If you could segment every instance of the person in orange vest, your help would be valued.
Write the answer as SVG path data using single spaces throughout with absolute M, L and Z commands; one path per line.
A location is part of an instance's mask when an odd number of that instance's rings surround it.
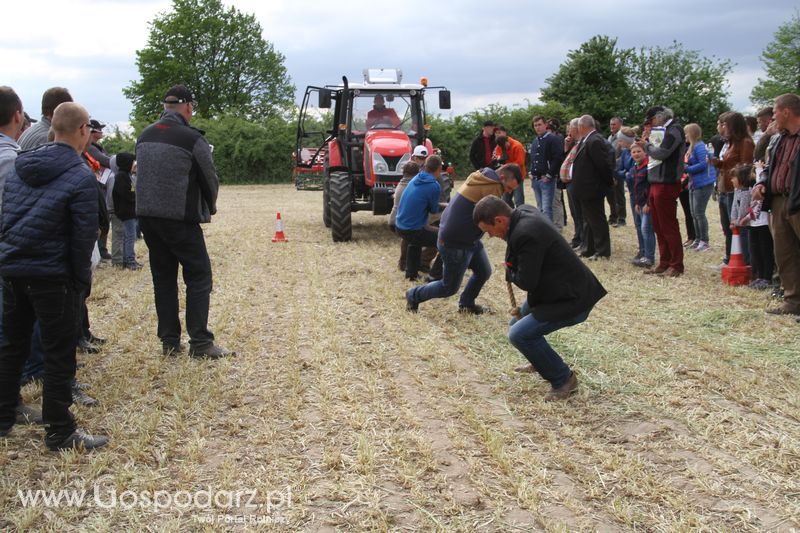
M 522 169 L 526 169 L 526 151 L 523 144 L 509 136 L 505 126 L 499 125 L 496 130 L 496 145 L 493 160 L 498 166 L 510 163 L 515 163 Z M 514 189 L 513 193 L 504 193 L 503 198 L 512 208 L 517 207 L 525 203 L 523 182 L 518 188 Z M 525 173 L 523 170 L 523 181 Z

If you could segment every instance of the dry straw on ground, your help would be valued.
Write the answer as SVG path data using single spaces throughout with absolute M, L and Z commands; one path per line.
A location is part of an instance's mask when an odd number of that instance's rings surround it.
M 567 403 L 544 404 L 545 383 L 536 377 L 509 372 L 523 360 L 505 339 L 507 296 L 502 275 L 492 277 L 478 301 L 498 311 L 489 317 L 458 316 L 455 299 L 425 303 L 417 315 L 406 313 L 402 293 L 409 285 L 396 268 L 398 246 L 381 217 L 355 214 L 354 243 L 333 244 L 321 223 L 321 193 L 296 192 L 288 186 L 223 187 L 218 216 L 205 230 L 215 272 L 210 323 L 220 343 L 238 351 L 239 357 L 214 363 L 160 356 L 149 273 L 101 269 L 90 302 L 94 332 L 110 339 L 103 354 L 81 357 L 87 366 L 78 373 L 102 404 L 94 409 L 74 408 L 82 425 L 111 437 L 109 449 L 89 454 L 44 452 L 41 429 L 17 426 L 8 439 L 0 439 L 0 527 L 15 530 L 175 531 L 224 529 L 449 531 L 620 530 L 675 531 L 791 531 L 800 527 L 800 326 L 791 318 L 765 315 L 769 294 L 722 286 L 713 267 L 720 260 L 718 227 L 711 203 L 713 252 L 688 254 L 686 275 L 677 279 L 653 279 L 627 263 L 634 252 L 635 232 L 631 226 L 612 229 L 613 259 L 590 265 L 610 292 L 584 324 L 558 332 L 549 338 L 580 375 L 580 392 Z M 120 492 L 256 490 L 259 508 L 190 509 L 70 507 L 22 506 L 17 490 L 93 489 L 97 485 Z M 292 504 L 270 512 L 273 524 L 201 522 L 202 517 L 264 515 L 267 493 L 291 488 Z M 281 211 L 290 243 L 271 244 L 276 211 Z M 487 246 L 496 271 L 502 262 L 504 243 L 492 239 Z M 29 386 L 23 394 L 36 402 L 41 390 Z

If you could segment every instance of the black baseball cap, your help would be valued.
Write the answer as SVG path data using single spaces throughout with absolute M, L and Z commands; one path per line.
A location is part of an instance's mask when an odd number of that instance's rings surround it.
M 103 130 L 106 126 L 106 125 L 95 119 L 91 119 L 89 122 L 92 131 L 95 131 L 99 132 Z
M 186 103 L 194 103 L 194 95 L 188 88 L 183 85 L 175 85 L 168 90 L 163 100 L 163 103 L 181 104 Z
M 33 124 L 33 123 L 37 123 L 39 121 L 36 119 L 34 119 L 27 114 L 27 112 L 24 112 L 24 116 L 27 121 Z

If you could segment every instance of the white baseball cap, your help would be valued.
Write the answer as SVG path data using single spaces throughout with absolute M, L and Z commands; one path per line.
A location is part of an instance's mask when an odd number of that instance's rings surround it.
M 426 147 L 422 145 L 419 145 L 414 148 L 413 154 L 412 152 L 412 157 L 427 157 L 428 155 L 428 151 Z

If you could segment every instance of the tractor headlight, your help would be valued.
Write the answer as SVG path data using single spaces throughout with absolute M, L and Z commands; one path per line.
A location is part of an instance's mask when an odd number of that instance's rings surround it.
M 384 173 L 388 172 L 389 168 L 387 163 L 383 157 L 379 153 L 373 152 L 372 155 L 372 165 L 374 173 Z
M 404 154 L 398 162 L 396 166 L 396 171 L 398 172 L 402 172 L 405 165 L 405 164 L 409 162 L 411 158 L 411 152 L 409 152 Z

